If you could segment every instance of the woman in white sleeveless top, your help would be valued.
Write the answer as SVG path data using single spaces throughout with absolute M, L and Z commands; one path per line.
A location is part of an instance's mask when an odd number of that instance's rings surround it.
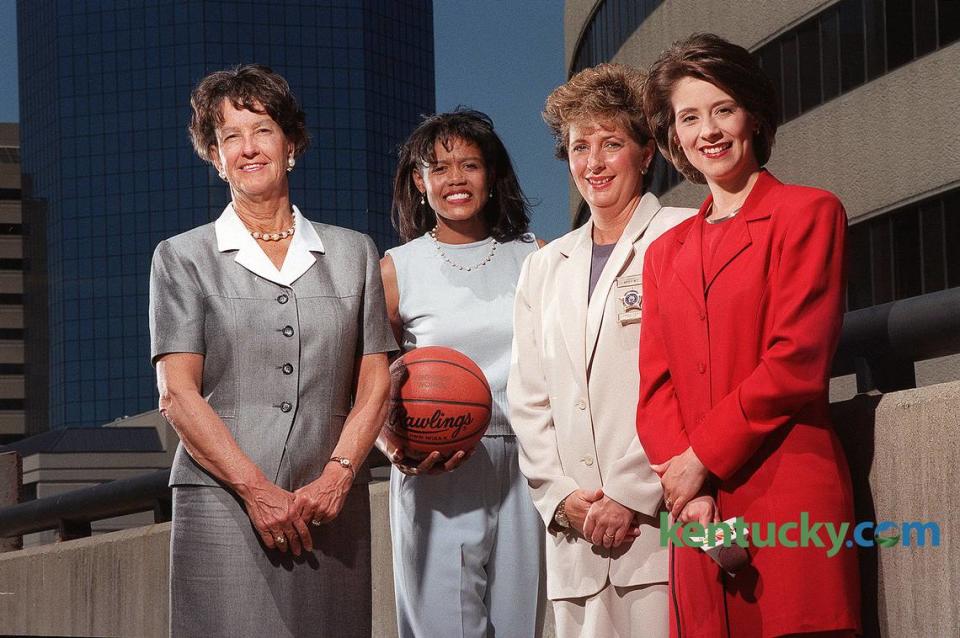
M 392 448 L 383 438 L 377 444 L 394 464 L 391 477 L 390 510 L 399 634 L 403 638 L 445 636 L 534 637 L 541 614 L 540 582 L 543 530 L 518 465 L 517 441 L 507 417 L 506 386 L 511 354 L 513 300 L 522 263 L 539 245 L 528 229 L 528 203 L 520 188 L 507 153 L 489 118 L 480 112 L 459 110 L 425 118 L 401 149 L 394 188 L 393 221 L 405 244 L 388 251 L 380 264 L 391 324 L 404 351 L 430 345 L 453 347 L 477 362 L 490 384 L 493 400 L 490 425 L 474 452 L 462 451 L 445 460 L 436 451 L 416 467 L 403 464 L 405 451 Z

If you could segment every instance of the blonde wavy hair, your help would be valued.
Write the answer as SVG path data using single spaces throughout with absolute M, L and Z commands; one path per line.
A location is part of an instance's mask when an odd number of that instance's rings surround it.
M 652 137 L 643 112 L 643 93 L 646 76 L 639 70 L 622 64 L 612 63 L 603 63 L 596 66 L 582 70 L 551 92 L 546 101 L 542 116 L 554 136 L 556 157 L 565 161 L 568 157 L 569 132 L 571 124 L 599 121 L 611 121 L 622 125 L 639 145 L 645 145 Z

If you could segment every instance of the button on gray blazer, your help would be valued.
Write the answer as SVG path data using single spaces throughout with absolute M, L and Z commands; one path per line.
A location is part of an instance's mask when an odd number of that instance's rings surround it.
M 202 394 L 232 433 L 242 450 L 279 486 L 293 491 L 319 477 L 334 448 L 351 405 L 351 393 L 356 358 L 360 355 L 397 350 L 387 317 L 376 249 L 371 238 L 352 230 L 313 222 L 325 251 L 313 253 L 317 261 L 290 286 L 282 286 L 255 274 L 234 261 L 236 251 L 218 252 L 215 228 L 212 222 L 159 243 L 153 258 L 150 285 L 151 361 L 166 353 L 183 352 L 204 354 Z M 193 461 L 181 443 L 175 455 L 170 485 L 219 485 L 218 481 Z M 363 483 L 370 477 L 364 468 L 357 479 Z

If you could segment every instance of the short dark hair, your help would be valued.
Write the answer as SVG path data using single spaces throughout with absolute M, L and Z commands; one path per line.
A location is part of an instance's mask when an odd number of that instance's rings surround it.
M 285 136 L 294 146 L 294 155 L 298 156 L 304 152 L 310 143 L 305 123 L 305 115 L 285 79 L 267 66 L 258 64 L 245 64 L 212 73 L 203 78 L 191 92 L 192 118 L 188 129 L 196 153 L 205 161 L 212 161 L 208 151 L 217 144 L 216 129 L 223 121 L 222 104 L 225 99 L 229 100 L 235 108 L 266 113 L 280 126 Z
M 457 139 L 475 144 L 481 151 L 493 195 L 487 202 L 482 212 L 483 218 L 493 238 L 499 241 L 510 241 L 520 237 L 528 231 L 530 202 L 522 192 L 506 148 L 494 130 L 493 122 L 486 114 L 459 106 L 455 111 L 426 116 L 400 148 L 398 155 L 398 164 L 394 180 L 393 204 L 391 214 L 394 227 L 404 242 L 417 238 L 432 229 L 437 223 L 435 213 L 428 204 L 420 204 L 422 195 L 413 182 L 413 172 L 436 162 L 435 145 L 438 141 L 449 150 Z
M 644 89 L 643 108 L 654 137 L 662 154 L 690 181 L 701 184 L 705 183 L 705 177 L 692 166 L 677 143 L 671 95 L 677 83 L 687 77 L 699 79 L 714 85 L 726 92 L 757 121 L 758 130 L 755 134 L 753 148 L 759 166 L 764 166 L 770 157 L 777 129 L 779 109 L 777 94 L 772 82 L 763 72 L 754 56 L 745 49 L 711 33 L 698 33 L 675 43 L 654 62 L 649 71 Z

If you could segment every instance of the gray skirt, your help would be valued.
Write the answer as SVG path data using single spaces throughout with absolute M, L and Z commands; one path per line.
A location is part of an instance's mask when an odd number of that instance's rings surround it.
M 226 489 L 204 486 L 174 487 L 170 564 L 170 635 L 175 638 L 194 637 L 206 638 L 248 636 L 300 637 L 325 636 L 368 638 L 371 633 L 371 612 L 370 517 L 368 485 L 353 486 L 337 519 L 320 527 L 312 527 L 314 550 L 298 557 L 265 548 L 238 499 Z

